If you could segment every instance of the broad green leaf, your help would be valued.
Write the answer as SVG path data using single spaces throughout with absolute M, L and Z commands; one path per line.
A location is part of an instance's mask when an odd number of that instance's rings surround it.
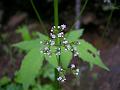
M 51 56 L 45 55 L 45 58 L 48 62 L 50 64 L 54 67 L 57 68 L 58 67 L 58 63 L 57 58 L 54 52 Z
M 70 64 L 70 62 L 72 58 L 72 52 L 68 50 L 66 51 L 64 47 L 61 47 L 61 54 L 60 58 L 61 56 L 61 61 L 63 68 L 67 69 L 69 64 Z
M 42 40 L 49 40 L 47 39 L 50 38 L 45 35 L 39 32 L 36 32 L 36 35 Z
M 0 81 L 0 86 L 5 85 L 9 83 L 11 81 L 9 77 L 5 76 L 1 78 Z
M 83 33 L 83 29 L 79 29 L 81 30 L 75 30 L 68 32 L 65 36 L 69 42 L 72 42 L 77 40 L 81 37 Z
M 54 46 L 55 47 L 51 46 L 51 49 L 50 47 L 52 54 L 50 56 L 46 55 L 45 54 L 45 58 L 53 67 L 57 68 L 55 67 L 58 67 L 58 62 L 57 57 L 55 53 L 56 47 Z
M 23 34 L 22 35 L 23 40 L 27 41 L 25 40 L 31 40 L 31 38 L 28 27 L 24 25 L 25 26 L 23 26 L 19 28 L 18 28 L 16 32 L 19 33 Z
M 38 48 L 36 47 L 42 48 L 44 45 L 39 42 L 44 40 L 40 39 L 35 39 L 37 40 L 24 41 L 20 42 L 16 44 L 11 45 L 18 48 L 19 48 L 23 50 L 28 51 L 34 48 Z
M 77 49 L 79 53 L 79 57 L 83 60 L 89 62 L 90 66 L 91 69 L 93 67 L 93 63 L 94 64 L 100 67 L 109 71 L 109 69 L 105 66 L 103 62 L 102 62 L 97 50 L 90 44 L 87 42 L 83 40 L 78 40 L 80 41 L 80 45 L 77 46 Z
M 40 52 L 39 48 L 34 48 L 36 49 L 33 49 L 27 54 L 22 62 L 21 68 L 20 69 L 17 74 L 17 76 L 15 80 L 19 83 L 23 84 L 23 86 L 24 90 L 27 90 L 29 86 L 34 84 L 35 83 L 35 79 L 38 74 L 41 67 L 43 63 L 44 58 L 42 53 Z
M 55 80 L 54 67 L 53 68 L 50 64 L 46 64 L 42 69 L 41 72 L 41 76 L 42 74 L 44 78 L 48 78 L 53 81 Z

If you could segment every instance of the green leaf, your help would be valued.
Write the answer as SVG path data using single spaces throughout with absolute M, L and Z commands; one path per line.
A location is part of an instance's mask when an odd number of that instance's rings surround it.
M 9 77 L 5 76 L 1 78 L 0 81 L 0 86 L 5 85 L 9 83 L 11 81 Z
M 22 35 L 23 40 L 31 40 L 31 38 L 28 27 L 25 25 L 23 26 L 19 28 L 18 28 L 16 32 L 19 33 L 23 34 Z
M 109 69 L 105 66 L 103 62 L 102 62 L 97 50 L 90 44 L 87 42 L 83 40 L 78 40 L 80 41 L 80 45 L 77 46 L 77 49 L 79 53 L 79 57 L 83 60 L 89 62 L 90 66 L 91 69 L 93 67 L 93 63 L 94 64 L 100 67 L 109 71 Z
M 81 30 L 75 30 L 68 32 L 65 36 L 69 42 L 72 42 L 77 40 L 81 37 L 83 33 L 83 29 L 79 29 Z
M 27 90 L 29 86 L 34 84 L 35 83 L 35 79 L 36 77 L 39 73 L 39 71 L 43 63 L 44 58 L 42 53 L 40 52 L 39 48 L 34 48 L 36 49 L 33 49 L 27 54 L 22 62 L 21 68 L 20 69 L 17 74 L 17 76 L 15 80 L 19 83 L 23 84 L 23 86 L 24 90 Z
M 56 57 L 55 51 L 57 47 L 53 46 L 49 49 L 51 49 L 52 55 L 51 56 L 45 55 L 45 59 L 54 67 L 57 68 L 58 66 L 57 55 Z
M 51 56 L 45 55 L 45 57 L 49 64 L 50 64 L 54 67 L 57 68 L 58 67 L 58 63 L 56 55 L 53 53 Z
M 44 45 L 39 42 L 44 40 L 38 39 L 35 40 L 25 41 L 20 42 L 16 44 L 11 45 L 18 48 L 19 48 L 23 50 L 28 51 L 34 48 L 40 47 L 39 48 L 39 49 L 43 47 Z
M 48 40 L 50 38 L 45 35 L 39 32 L 36 32 L 36 35 L 42 40 Z
M 61 61 L 63 68 L 67 69 L 69 64 L 70 64 L 70 62 L 72 58 L 72 52 L 68 50 L 66 51 L 64 47 L 61 47 Z
M 53 81 L 55 80 L 54 76 L 55 78 L 54 69 L 50 64 L 46 64 L 42 69 L 41 75 L 42 74 L 44 78 L 48 78 Z

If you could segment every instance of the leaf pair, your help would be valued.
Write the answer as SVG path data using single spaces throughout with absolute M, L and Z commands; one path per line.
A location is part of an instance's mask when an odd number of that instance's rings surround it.
M 44 44 L 40 44 L 40 41 L 48 40 L 49 38 L 46 36 L 40 33 L 38 33 L 39 37 L 39 39 L 27 41 L 20 42 L 20 43 L 12 45 L 26 51 L 29 51 L 22 62 L 22 64 L 20 70 L 18 71 L 16 81 L 23 84 L 24 90 L 27 90 L 29 86 L 35 84 L 35 79 L 39 72 L 43 63 L 44 58 L 53 66 L 56 68 L 58 67 L 58 58 L 55 53 L 52 53 L 51 57 L 47 55 L 42 55 L 44 54 L 40 52 L 40 48 L 41 49 L 46 46 L 42 45 Z M 77 50 L 79 54 L 78 56 L 84 61 L 88 62 L 92 68 L 94 64 L 98 66 L 107 70 L 109 70 L 103 63 L 101 60 L 97 50 L 90 44 L 87 42 L 81 39 L 78 38 L 81 37 L 83 33 L 83 30 L 75 30 L 77 31 L 72 31 L 66 34 L 65 37 L 70 43 L 72 42 L 79 41 L 80 43 L 81 44 L 77 45 L 76 44 Z M 65 51 L 65 47 L 61 46 L 61 51 L 60 60 L 63 68 L 66 70 L 72 58 L 72 52 L 69 50 Z M 54 52 L 57 47 L 58 46 L 51 46 L 51 51 Z

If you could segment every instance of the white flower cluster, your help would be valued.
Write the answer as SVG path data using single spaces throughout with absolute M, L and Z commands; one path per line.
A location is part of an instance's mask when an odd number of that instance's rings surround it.
M 70 67 L 73 72 L 74 75 L 79 75 L 79 71 L 81 71 L 77 68 L 76 70 L 76 66 L 73 64 L 71 64 L 71 67 Z
M 42 51 L 41 49 L 41 53 L 48 54 L 46 55 L 51 56 L 51 54 L 52 54 L 50 49 L 47 47 L 45 47 Z
M 62 82 L 66 81 L 66 78 L 65 77 L 61 77 L 61 76 L 57 78 L 57 80 Z
M 60 29 L 58 30 L 62 31 L 66 29 L 66 25 L 64 24 L 57 27 L 57 29 Z M 51 30 L 51 33 L 52 31 L 53 33 L 56 28 L 54 25 Z
M 64 71 L 63 70 L 60 66 L 57 68 L 58 72 Z
M 67 79 L 65 78 L 63 69 L 62 69 L 60 65 L 57 69 L 59 73 L 59 77 L 57 79 L 58 81 L 63 82 Z
M 61 25 L 57 27 L 58 31 L 56 33 L 55 29 L 56 31 L 56 27 L 54 26 L 52 27 L 50 35 L 51 39 L 49 40 L 44 41 L 40 41 L 40 44 L 43 44 L 44 48 L 41 49 L 41 52 L 50 57 L 52 57 L 50 56 L 54 53 L 56 56 L 60 56 L 61 54 L 61 47 L 64 47 L 65 52 L 66 51 L 68 50 L 72 52 L 74 56 L 76 56 L 80 53 L 77 52 L 77 47 L 75 46 L 81 43 L 78 41 L 71 42 L 67 40 L 64 36 L 64 30 L 66 29 L 66 25 L 62 24 L 64 25 Z M 58 66 L 60 67 L 56 68 L 59 73 L 59 77 L 57 79 L 58 81 L 63 82 L 66 80 L 65 74 L 65 70 L 61 67 L 63 66 Z M 74 64 L 71 64 L 70 68 L 69 68 L 71 72 L 71 69 L 74 75 L 79 75 L 79 68 L 78 70 Z M 60 46 L 57 41 L 59 38 L 60 42 Z
M 46 46 L 46 45 L 49 46 L 55 46 L 56 44 L 56 38 L 61 38 L 63 39 L 60 39 L 61 45 L 65 47 L 65 51 L 70 50 L 72 53 L 73 51 L 74 56 L 76 56 L 80 53 L 77 52 L 77 48 L 74 46 L 79 44 L 81 43 L 77 41 L 75 42 L 69 43 L 69 41 L 64 37 L 64 33 L 63 30 L 66 29 L 66 25 L 63 24 L 63 25 L 58 26 L 59 32 L 56 33 L 55 31 L 56 27 L 54 26 L 52 27 L 50 35 L 51 39 L 47 41 L 44 41 L 44 44 L 43 42 L 39 42 L 42 43 Z M 43 53 L 49 55 L 51 55 L 51 53 L 50 50 L 51 52 L 50 47 L 48 50 L 48 47 L 45 47 L 43 50 Z M 58 49 L 57 47 L 56 52 L 53 52 L 57 55 L 60 55 L 61 53 L 61 51 L 59 47 Z
M 61 48 L 57 48 L 55 53 L 56 53 L 57 56 L 61 54 Z

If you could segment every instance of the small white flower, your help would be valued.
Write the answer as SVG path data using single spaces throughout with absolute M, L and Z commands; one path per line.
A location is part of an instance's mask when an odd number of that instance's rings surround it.
M 65 50 L 66 51 L 67 51 L 66 47 Z
M 54 25 L 53 28 L 56 28 Z
M 75 75 L 79 75 L 79 73 L 75 73 Z
M 66 38 L 63 39 L 66 40 Z
M 61 81 L 61 82 L 65 82 L 66 80 L 65 76 Z
M 60 81 L 62 80 L 62 77 L 58 77 L 57 80 Z
M 80 53 L 76 52 L 75 51 L 74 56 L 76 56 Z
M 69 42 L 66 40 L 62 42 L 64 43 L 62 44 L 67 44 Z
M 61 79 L 61 82 L 65 82 L 64 78 L 62 81 Z
M 51 40 L 50 39 L 50 44 L 52 47 L 55 43 L 55 41 Z
M 59 72 L 63 70 L 60 66 L 57 68 L 58 72 Z
M 66 27 L 66 25 L 62 24 L 64 25 L 61 25 L 62 30 L 64 30 Z
M 71 48 L 71 46 L 69 44 L 66 46 L 69 51 Z
M 60 55 L 61 53 L 59 51 L 55 54 L 57 55 Z
M 44 53 L 42 52 L 44 51 L 40 50 L 41 53 Z
M 75 68 L 75 65 L 73 64 L 71 64 L 71 69 Z
M 58 29 L 60 29 L 60 26 L 58 26 Z
M 51 29 L 51 33 L 52 32 L 55 30 Z
M 57 48 L 58 51 L 60 51 L 60 48 Z
M 40 45 L 41 44 L 44 42 L 40 41 Z
M 56 37 L 54 34 L 50 33 L 50 35 L 54 40 Z
M 64 35 L 64 33 L 62 32 L 60 33 L 58 33 L 58 37 L 63 37 Z
M 76 72 L 79 73 L 79 69 L 76 69 Z
M 44 50 L 48 50 L 50 48 L 46 47 L 45 46 Z

